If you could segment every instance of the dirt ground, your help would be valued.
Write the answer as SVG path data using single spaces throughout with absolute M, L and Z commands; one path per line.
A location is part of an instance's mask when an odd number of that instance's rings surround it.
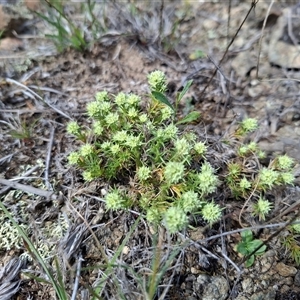
M 270 158 L 284 152 L 295 159 L 296 184 L 280 195 L 286 207 L 292 206 L 291 216 L 298 214 L 300 157 L 300 100 L 299 96 L 300 66 L 297 55 L 299 40 L 298 28 L 300 18 L 296 1 L 277 1 L 271 8 L 269 2 L 259 1 L 239 30 L 251 6 L 250 1 L 231 1 L 231 8 L 228 2 L 186 2 L 150 3 L 147 11 L 141 2 L 135 3 L 140 16 L 130 17 L 127 4 L 107 5 L 107 30 L 83 52 L 68 48 L 59 54 L 51 41 L 43 36 L 52 29 L 27 10 L 23 15 L 2 8 L 2 19 L 20 20 L 0 25 L 6 28 L 13 26 L 0 42 L 0 179 L 17 179 L 23 186 L 23 192 L 17 187 L 9 187 L 2 180 L 0 193 L 3 202 L 14 216 L 27 224 L 32 240 L 53 260 L 53 250 L 59 258 L 68 294 L 72 294 L 76 278 L 74 271 L 82 259 L 81 272 L 76 299 L 91 299 L 90 287 L 99 281 L 104 258 L 92 234 L 97 237 L 107 257 L 111 259 L 137 219 L 134 213 L 107 212 L 101 198 L 109 186 L 103 181 L 84 183 L 79 172 L 68 166 L 66 156 L 76 147 L 76 141 L 66 133 L 66 122 L 76 120 L 82 124 L 89 122 L 84 114 L 86 103 L 92 100 L 96 92 L 104 90 L 114 94 L 121 91 L 147 94 L 147 75 L 156 69 L 165 72 L 169 81 L 169 97 L 173 97 L 186 81 L 192 79 L 194 84 L 181 107 L 182 112 L 193 107 L 202 114 L 199 128 L 209 136 L 222 138 L 232 130 L 237 122 L 248 116 L 258 119 L 261 129 L 252 137 Z M 179 240 L 189 240 L 188 245 L 176 257 L 176 261 L 162 278 L 155 299 L 225 299 L 251 300 L 266 299 L 300 299 L 300 271 L 276 237 L 268 242 L 267 252 L 256 260 L 254 266 L 248 269 L 240 265 L 241 260 L 234 248 L 240 239 L 239 233 L 202 243 L 203 238 L 239 228 L 236 218 L 230 220 L 203 232 L 204 223 L 182 235 L 170 238 L 162 229 L 163 263 L 167 253 L 173 249 Z M 24 275 L 43 276 L 39 266 L 24 256 L 26 245 L 20 242 L 19 249 L 0 250 L 0 299 L 56 299 L 53 287 Z M 129 266 L 140 273 L 149 271 L 154 253 L 151 226 L 141 221 L 115 263 Z M 115 274 L 128 299 L 141 299 L 136 282 L 127 269 L 119 267 Z M 112 279 L 102 295 L 102 299 L 117 299 Z M 255 232 L 263 241 L 272 235 L 272 228 Z M 227 209 L 234 215 L 243 206 L 228 203 Z M 72 5 L 69 12 L 79 22 L 80 15 Z M 53 192 L 44 197 L 29 188 Z M 52 236 L 59 223 L 62 238 Z M 239 29 L 238 33 L 228 51 L 225 50 Z M 276 222 L 286 221 L 289 215 L 285 215 Z M 172 32 L 174 21 L 178 21 L 176 31 Z M 256 225 L 247 220 L 243 221 L 249 226 Z M 159 28 L 160 13 L 164 21 Z M 160 27 L 161 36 L 156 35 Z M 0 222 L 8 222 L 4 217 Z M 169 286 L 165 295 L 165 286 Z

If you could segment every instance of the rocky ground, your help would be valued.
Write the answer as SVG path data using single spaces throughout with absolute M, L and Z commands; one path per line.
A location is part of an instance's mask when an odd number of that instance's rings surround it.
M 28 1 L 24 4 L 0 5 L 0 30 L 6 30 L 0 41 L 0 175 L 2 201 L 16 218 L 26 221 L 31 237 L 55 269 L 52 256 L 58 255 L 68 293 L 72 294 L 76 280 L 74 272 L 82 258 L 81 272 L 76 299 L 93 299 L 88 288 L 98 282 L 105 259 L 99 248 L 111 259 L 137 219 L 134 213 L 112 213 L 106 211 L 100 197 L 108 188 L 105 182 L 84 183 L 79 174 L 67 164 L 66 156 L 74 149 L 76 142 L 66 134 L 65 124 L 72 119 L 85 122 L 84 108 L 97 91 L 147 93 L 146 78 L 148 73 L 158 69 L 165 72 L 169 80 L 170 98 L 189 80 L 194 79 L 186 101 L 181 107 L 183 112 L 192 107 L 202 113 L 199 128 L 215 138 L 229 134 L 235 123 L 248 116 L 257 118 L 261 129 L 252 137 L 271 158 L 284 152 L 295 159 L 295 185 L 280 195 L 280 209 L 287 214 L 273 214 L 266 223 L 284 222 L 298 213 L 300 157 L 300 105 L 299 94 L 300 70 L 299 45 L 300 7 L 293 1 L 282 1 L 272 4 L 259 1 L 243 24 L 252 4 L 243 1 L 219 2 L 150 3 L 146 10 L 140 2 L 134 4 L 97 4 L 95 8 L 107 30 L 99 34 L 87 49 L 81 52 L 68 48 L 59 54 L 52 40 L 43 36 L 54 31 L 51 27 L 36 16 L 30 9 L 45 12 L 45 6 Z M 161 265 L 165 263 L 177 242 L 189 241 L 174 259 L 172 265 L 162 277 L 155 299 L 236 299 L 240 300 L 277 299 L 300 299 L 300 271 L 283 246 L 278 236 L 268 241 L 266 253 L 257 259 L 252 267 L 245 269 L 234 247 L 240 240 L 240 235 L 235 233 L 203 242 L 205 238 L 240 228 L 237 217 L 242 205 L 231 205 L 231 221 L 203 232 L 203 224 L 181 235 L 170 238 L 162 229 L 159 242 L 162 246 Z M 56 299 L 51 285 L 35 280 L 32 276 L 44 276 L 38 265 L 29 260 L 25 253 L 26 244 L 19 242 L 18 247 L 7 249 L 0 240 L 0 291 L 1 299 Z M 125 265 L 146 276 L 154 255 L 151 226 L 142 221 L 131 235 L 116 262 L 115 276 L 128 299 L 143 299 L 141 289 Z M 66 5 L 66 13 L 79 23 L 84 21 L 79 5 Z M 112 279 L 108 283 L 101 299 L 119 299 Z M 262 240 L 268 239 L 275 231 L 271 228 L 256 232 Z M 8 186 L 6 179 L 15 178 L 23 186 Z M 259 225 L 243 220 L 247 226 Z M 239 31 L 228 51 L 227 46 Z M 100 241 L 101 247 L 95 242 L 93 234 Z M 3 224 L 8 220 L 1 215 L 0 219 Z M 54 191 L 45 195 L 42 191 Z

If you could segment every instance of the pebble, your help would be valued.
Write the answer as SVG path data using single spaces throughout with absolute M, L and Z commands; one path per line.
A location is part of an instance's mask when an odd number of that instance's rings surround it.
M 300 286 L 300 271 L 297 271 L 297 272 L 294 279 L 294 283 L 296 286 Z
M 280 275 L 284 277 L 295 276 L 297 272 L 297 269 L 294 267 L 286 265 L 285 264 L 280 262 L 280 263 L 277 264 L 275 268 Z
M 203 291 L 202 294 L 202 300 L 223 300 L 227 299 L 228 295 L 228 285 L 227 281 L 224 277 L 220 276 L 210 276 L 203 274 L 202 274 L 197 277 L 197 281 L 194 284 L 194 289 L 197 290 L 201 289 Z

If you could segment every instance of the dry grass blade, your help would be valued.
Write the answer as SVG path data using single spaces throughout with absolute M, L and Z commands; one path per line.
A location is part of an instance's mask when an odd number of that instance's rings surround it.
M 68 231 L 66 235 L 60 243 L 59 247 L 60 253 L 61 251 L 60 256 L 64 258 L 65 263 L 68 263 L 69 261 L 79 249 L 81 245 L 83 240 L 86 236 L 88 230 L 85 224 L 83 222 L 83 224 L 71 226 L 69 231 Z
M 14 258 L 12 259 L 11 259 L 7 265 L 0 270 L 0 280 L 1 282 L 8 281 L 13 281 L 18 275 L 20 270 L 23 266 L 24 264 L 24 260 Z
M 12 299 L 12 295 L 13 297 L 17 292 L 19 288 L 20 284 L 20 282 L 4 282 L 0 287 L 0 296 L 2 300 L 8 300 Z
M 68 298 L 67 293 L 64 286 L 61 284 L 62 282 L 57 281 L 47 263 L 44 261 L 39 252 L 33 244 L 30 239 L 24 231 L 15 220 L 10 213 L 6 208 L 4 204 L 0 201 L 0 208 L 13 224 L 16 229 L 18 230 L 18 234 L 21 236 L 28 251 L 35 260 L 36 258 L 36 262 L 40 264 L 42 270 L 44 271 L 52 285 L 56 293 L 58 298 L 61 300 L 67 300 Z
M 1 269 L 0 270 L 0 299 L 3 300 L 7 300 L 11 299 L 15 295 L 19 288 L 21 281 L 19 277 L 19 274 L 21 270 L 25 263 L 25 261 L 21 259 L 15 258 L 14 258 L 10 260 L 8 264 Z
M 0 184 L 6 185 L 6 186 L 20 190 L 24 191 L 25 192 L 35 194 L 44 197 L 48 198 L 46 199 L 56 200 L 58 196 L 55 195 L 52 191 L 48 191 L 41 189 L 36 188 L 31 186 L 18 183 L 8 180 L 0 178 Z

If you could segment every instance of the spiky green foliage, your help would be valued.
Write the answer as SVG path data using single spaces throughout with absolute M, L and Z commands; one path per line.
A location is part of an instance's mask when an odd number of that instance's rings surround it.
M 237 156 L 228 162 L 228 171 L 224 182 L 217 174 L 217 170 L 210 163 L 206 156 L 210 150 L 209 146 L 193 132 L 184 132 L 180 126 L 190 120 L 194 121 L 190 113 L 178 122 L 176 112 L 171 102 L 164 93 L 166 88 L 166 75 L 160 71 L 155 71 L 148 75 L 149 88 L 151 93 L 147 99 L 143 99 L 137 95 L 120 92 L 116 95 L 110 95 L 105 91 L 96 93 L 95 100 L 87 104 L 87 115 L 91 120 L 91 129 L 84 129 L 75 122 L 68 123 L 67 132 L 72 134 L 83 143 L 78 150 L 70 153 L 68 159 L 70 164 L 74 165 L 81 169 L 84 180 L 89 181 L 100 178 L 114 184 L 106 196 L 107 208 L 114 210 L 134 208 L 139 208 L 144 212 L 148 221 L 156 224 L 162 222 L 172 233 L 187 226 L 189 214 L 199 213 L 208 224 L 212 224 L 220 219 L 222 215 L 222 208 L 210 198 L 212 193 L 216 193 L 219 186 L 228 185 L 234 197 L 245 200 L 255 192 L 255 195 L 269 191 L 277 187 L 293 183 L 294 178 L 292 174 L 293 160 L 286 156 L 277 157 L 267 166 L 263 166 L 258 160 L 264 156 L 255 141 L 247 144 L 240 143 L 238 147 L 232 146 Z M 272 204 L 259 199 L 253 206 L 253 214 L 263 220 L 272 208 Z M 253 119 L 247 119 L 242 121 L 234 136 L 238 139 L 243 135 L 251 132 L 257 128 L 257 121 Z M 187 82 L 182 92 L 176 97 L 175 104 L 184 96 L 192 82 Z M 251 168 L 252 161 L 259 162 L 255 168 Z
M 176 116 L 172 107 L 159 98 L 155 98 L 155 92 L 162 94 L 166 88 L 166 75 L 160 71 L 153 71 L 148 77 L 151 95 L 144 103 L 138 95 L 121 93 L 113 96 L 104 91 L 96 93 L 95 100 L 87 104 L 87 115 L 91 120 L 92 126 L 90 130 L 84 130 L 74 121 L 68 124 L 67 131 L 83 142 L 79 149 L 70 153 L 68 157 L 69 163 L 81 169 L 83 178 L 87 181 L 95 180 L 100 177 L 109 181 L 114 180 L 117 185 L 109 191 L 105 198 L 108 209 L 116 210 L 139 207 L 144 211 L 149 222 L 155 223 L 162 222 L 172 233 L 185 227 L 188 223 L 188 215 L 197 211 L 201 213 L 206 221 L 211 224 L 221 218 L 221 209 L 218 204 L 212 204 L 208 195 L 216 191 L 219 181 L 214 169 L 204 158 L 208 148 L 207 145 L 191 132 L 183 132 L 176 124 Z M 200 170 L 192 166 L 200 160 L 201 164 Z M 88 143 L 84 141 L 93 141 Z

